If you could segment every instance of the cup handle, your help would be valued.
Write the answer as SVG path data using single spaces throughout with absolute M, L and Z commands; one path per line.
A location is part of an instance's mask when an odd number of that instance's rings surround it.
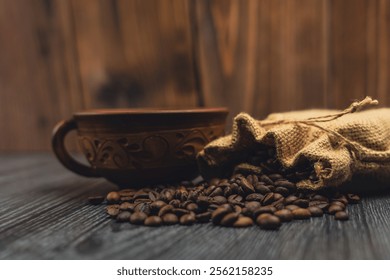
M 74 119 L 69 119 L 71 120 L 62 121 L 58 123 L 55 127 L 53 131 L 52 140 L 52 148 L 59 161 L 68 169 L 80 175 L 88 177 L 100 177 L 93 168 L 86 165 L 80 163 L 70 156 L 65 147 L 64 142 L 66 135 L 72 130 L 77 129 L 77 125 Z

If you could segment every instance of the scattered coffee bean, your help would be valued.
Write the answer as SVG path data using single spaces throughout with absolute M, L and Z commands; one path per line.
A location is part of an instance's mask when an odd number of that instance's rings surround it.
M 227 214 L 232 212 L 232 210 L 225 207 L 220 207 L 214 211 L 211 215 L 211 219 L 214 224 L 219 224 L 220 222 L 223 218 Z
M 232 226 L 237 219 L 238 219 L 239 215 L 239 213 L 235 213 L 229 213 L 224 216 L 220 222 L 220 225 L 225 226 Z
M 126 189 L 110 192 L 105 196 L 107 205 L 106 210 L 107 214 L 120 222 L 127 222 L 152 226 L 178 224 L 187 225 L 210 222 L 214 224 L 223 226 L 244 227 L 251 226 L 255 222 L 263 229 L 276 229 L 280 227 L 281 222 L 287 222 L 293 219 L 307 219 L 311 217 L 319 217 L 325 214 L 335 215 L 335 220 L 348 220 L 348 215 L 346 211 L 347 204 L 359 203 L 360 199 L 359 195 L 336 192 L 330 188 L 325 188 L 319 192 L 308 190 L 299 190 L 295 184 L 301 180 L 319 180 L 313 171 L 289 171 L 285 169 L 273 159 L 259 157 L 259 162 L 253 162 L 263 170 L 261 174 L 235 174 L 230 178 L 215 178 L 208 182 L 199 181 L 195 184 L 188 182 L 183 182 L 175 186 L 171 185 L 158 185 L 137 189 Z M 105 199 L 97 196 L 88 199 L 91 204 L 99 204 Z M 258 157 L 256 151 L 253 157 Z M 276 152 L 270 152 L 274 157 Z M 265 155 L 269 157 L 269 150 Z
M 205 212 L 203 213 L 197 214 L 195 217 L 197 221 L 197 222 L 204 223 L 209 222 L 211 217 L 211 212 Z
M 113 205 L 110 205 L 106 207 L 106 210 L 107 214 L 111 216 L 112 217 L 116 217 L 119 213 L 120 212 L 118 204 L 117 206 L 116 204 L 113 208 Z
M 282 222 L 288 222 L 292 220 L 293 219 L 293 215 L 291 211 L 287 209 L 281 209 L 283 210 L 279 210 L 274 213 L 274 215 L 278 217 Z
M 341 206 L 336 204 L 332 204 L 329 206 L 328 213 L 332 215 L 333 215 L 340 211 L 342 211 L 345 209 Z
M 168 213 L 166 214 L 161 217 L 163 221 L 164 224 L 169 225 L 177 224 L 179 221 L 178 217 L 174 214 L 170 213 Z
M 135 224 L 144 224 L 145 219 L 146 221 L 147 215 L 145 213 L 141 212 L 137 212 L 133 213 L 130 217 L 130 223 Z
M 119 202 L 121 197 L 120 196 L 118 192 L 109 192 L 106 197 L 107 202 L 110 203 L 115 203 Z
M 359 203 L 360 201 L 360 197 L 358 195 L 354 194 L 347 194 L 347 199 L 349 203 L 354 204 Z
M 292 211 L 292 212 L 294 219 L 308 219 L 312 216 L 311 215 L 310 211 L 304 208 L 299 208 Z
M 349 219 L 349 216 L 347 212 L 343 211 L 339 211 L 334 214 L 336 215 L 334 215 L 336 220 L 340 220 L 344 221 Z
M 281 222 L 279 218 L 276 216 L 268 213 L 264 213 L 264 214 L 259 215 L 256 220 L 256 222 L 262 229 L 273 230 L 277 229 L 281 226 Z
M 149 226 L 160 226 L 163 222 L 161 218 L 162 217 L 156 216 L 151 216 L 147 217 L 144 221 L 144 225 Z
M 253 225 L 253 220 L 251 218 L 243 216 L 239 216 L 237 220 L 233 223 L 233 227 L 248 227 Z
M 287 209 L 291 211 L 295 210 L 296 209 L 300 208 L 301 207 L 291 204 L 289 205 L 287 205 L 286 204 L 285 209 Z
M 316 206 L 311 206 L 306 209 L 311 213 L 312 218 L 313 217 L 319 217 L 323 216 L 323 210 L 320 208 Z
M 191 225 L 195 223 L 196 219 L 195 220 L 195 215 L 191 214 L 186 214 L 180 217 L 180 224 L 183 225 Z
M 131 213 L 128 211 L 124 211 L 120 212 L 116 217 L 116 220 L 119 222 L 126 222 L 130 221 L 130 219 Z

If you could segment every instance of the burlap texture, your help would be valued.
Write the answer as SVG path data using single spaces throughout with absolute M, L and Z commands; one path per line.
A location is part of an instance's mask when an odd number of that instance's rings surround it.
M 339 186 L 348 181 L 355 175 L 363 175 L 383 181 L 390 179 L 390 108 L 385 108 L 360 111 L 366 105 L 377 104 L 370 98 L 361 101 L 353 103 L 350 107 L 343 111 L 310 110 L 273 114 L 269 115 L 265 120 L 259 121 L 254 119 L 246 113 L 241 113 L 234 118 L 232 134 L 216 140 L 207 145 L 198 155 L 199 168 L 204 177 L 209 178 L 229 175 L 237 165 L 244 166 L 244 168 L 256 170 L 257 167 L 245 163 L 245 157 L 263 144 L 275 147 L 278 159 L 285 168 L 292 168 L 303 162 L 309 163 L 315 171 L 319 179 L 316 183 L 306 180 L 298 182 L 297 186 L 301 188 L 319 189 L 325 186 Z

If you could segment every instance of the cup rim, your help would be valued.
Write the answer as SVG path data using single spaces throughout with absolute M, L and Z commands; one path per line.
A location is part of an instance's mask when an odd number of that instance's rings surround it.
M 93 109 L 77 112 L 73 114 L 76 116 L 96 116 L 103 115 L 107 116 L 112 115 L 140 115 L 171 114 L 191 114 L 214 113 L 229 113 L 228 108 L 224 107 L 212 107 L 181 109 L 159 108 L 146 107 L 144 108 L 127 108 L 105 109 L 106 108 L 98 109 Z

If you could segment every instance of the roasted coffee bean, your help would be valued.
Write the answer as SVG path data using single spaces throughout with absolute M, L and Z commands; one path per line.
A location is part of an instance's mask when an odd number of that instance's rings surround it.
M 330 206 L 335 205 L 337 205 L 344 209 L 346 208 L 346 205 L 343 203 L 339 201 L 332 201 L 330 205 Z
M 227 197 L 228 197 L 233 194 L 233 192 L 231 188 L 230 187 L 229 185 L 228 187 L 224 188 L 223 193 L 224 196 Z
M 130 196 L 121 196 L 120 199 L 121 202 L 130 202 L 130 203 L 134 202 L 134 198 Z
M 197 199 L 199 195 L 196 191 L 190 191 L 188 196 L 188 200 L 193 201 L 191 202 L 196 202 Z
M 284 179 L 282 175 L 277 173 L 272 173 L 274 174 L 269 174 L 268 176 L 271 180 L 275 182 L 275 181 L 279 180 Z
M 335 197 L 331 200 L 333 201 L 337 201 L 341 202 L 345 205 L 349 204 L 348 203 L 348 199 L 343 195 L 340 195 Z
M 288 205 L 294 203 L 297 199 L 298 201 L 298 197 L 294 195 L 291 195 L 287 196 L 285 200 L 285 204 Z
M 350 204 L 354 204 L 359 203 L 361 199 L 360 198 L 358 195 L 354 194 L 347 194 L 347 199 Z
M 168 203 L 173 199 L 174 194 L 172 190 L 166 189 L 167 190 L 162 190 L 160 194 L 160 199 Z
M 102 202 L 106 199 L 105 198 L 104 196 L 90 196 L 92 197 L 88 197 L 88 202 L 93 205 L 98 205 L 102 203 L 104 203 Z
M 124 212 L 120 212 L 116 217 L 116 220 L 119 222 L 129 222 L 131 214 L 129 211 L 122 211 Z
M 145 213 L 141 212 L 136 212 L 132 214 L 131 213 L 130 219 L 130 223 L 135 224 L 144 224 L 144 222 L 147 217 L 147 215 Z
M 160 209 L 158 212 L 158 216 L 160 216 L 160 217 L 164 215 L 173 211 L 173 209 L 176 209 L 173 206 L 168 204 L 169 205 L 166 205 L 161 208 Z
M 251 174 L 246 177 L 246 178 L 250 183 L 252 186 L 256 184 L 258 182 L 258 178 L 255 174 Z
M 345 208 L 341 206 L 336 204 L 331 204 L 328 209 L 328 213 L 332 215 L 336 214 L 337 212 L 345 210 L 343 209 Z
M 220 225 L 225 226 L 232 226 L 237 219 L 238 219 L 239 215 L 239 213 L 232 212 L 225 215 L 220 222 Z
M 118 215 L 120 211 L 119 208 L 119 206 L 117 205 L 113 206 L 115 205 L 110 205 L 106 207 L 106 210 L 107 214 L 111 216 L 112 217 L 114 217 Z
M 255 188 L 256 192 L 264 195 L 271 192 L 271 190 L 266 185 L 259 183 L 258 182 L 255 186 Z
M 216 196 L 211 198 L 211 203 L 215 204 L 220 205 L 227 203 L 228 200 L 223 196 Z
M 275 183 L 266 175 L 262 175 L 260 178 L 261 181 L 268 185 L 272 185 Z
M 150 213 L 150 208 L 149 204 L 144 202 L 140 202 L 140 203 L 135 204 L 134 209 L 135 212 L 143 212 L 147 214 L 148 216 Z
M 237 220 L 233 223 L 233 227 L 239 227 L 237 228 L 244 227 L 248 227 L 253 225 L 253 220 L 251 218 L 243 216 L 239 216 Z
M 254 216 L 256 217 L 261 214 L 267 213 L 272 214 L 278 210 L 275 207 L 271 206 L 263 206 L 255 210 L 254 211 Z
M 264 195 L 257 193 L 254 193 L 247 195 L 245 198 L 246 201 L 256 201 L 260 202 L 264 197 Z
M 214 204 L 210 204 L 207 209 L 207 210 L 211 212 L 215 210 L 222 205 Z
M 247 180 L 244 178 L 242 178 L 239 183 L 239 185 L 240 185 L 242 189 L 245 194 L 250 194 L 255 192 L 255 190 L 251 183 Z
M 205 195 L 210 196 L 210 195 L 214 190 L 218 188 L 219 187 L 215 185 L 211 185 L 205 190 L 204 194 L 205 192 Z
M 135 199 L 149 199 L 149 194 L 146 192 L 142 190 L 140 190 L 136 192 L 133 197 Z
M 328 198 L 322 195 L 316 194 L 318 195 L 314 195 L 312 198 L 312 200 L 322 201 L 329 202 Z
M 164 224 L 166 225 L 170 225 L 177 224 L 179 221 L 178 217 L 174 214 L 172 213 L 168 213 L 166 214 L 161 217 Z
M 242 211 L 242 207 L 238 205 L 234 205 L 234 212 L 239 213 L 243 212 Z
M 274 213 L 274 215 L 278 217 L 282 222 L 288 222 L 292 220 L 293 219 L 293 215 L 291 211 L 287 209 L 281 209 L 283 210 L 279 210 Z
M 347 212 L 343 211 L 339 211 L 334 214 L 336 215 L 334 215 L 336 220 L 340 220 L 344 221 L 349 219 L 349 216 Z
M 267 193 L 264 197 L 262 201 L 261 200 L 262 205 L 268 205 L 275 201 L 274 197 L 274 193 L 270 192 L 272 193 Z
M 282 187 L 287 189 L 289 191 L 294 191 L 296 189 L 296 185 L 293 183 L 287 180 L 279 180 L 277 181 L 276 181 L 274 185 L 278 188 L 278 187 Z
M 228 201 L 228 202 L 234 204 L 239 203 L 243 201 L 243 197 L 237 194 L 236 194 L 229 196 Z
M 114 192 L 109 192 L 106 197 L 106 200 L 107 202 L 112 204 L 113 203 L 117 203 L 119 202 L 121 197 L 120 196 L 118 192 L 112 191 Z
M 310 201 L 309 203 L 309 207 L 310 207 L 314 206 L 319 208 L 323 210 L 324 211 L 326 211 L 328 209 L 329 205 L 330 204 L 324 201 Z
M 286 204 L 285 209 L 287 209 L 291 211 L 295 210 L 296 209 L 300 208 L 301 207 L 291 204 L 289 205 L 287 205 Z
M 186 214 L 180 217 L 180 224 L 183 225 L 191 225 L 195 223 L 196 219 L 195 220 L 195 215 L 191 214 Z
M 304 208 L 299 208 L 292 211 L 292 212 L 294 219 L 308 219 L 312 216 L 311 215 L 310 211 Z
M 213 212 L 212 211 L 211 218 L 213 223 L 215 224 L 219 224 L 223 217 L 229 213 L 233 212 L 227 208 L 223 207 L 220 207 Z
M 167 205 L 167 203 L 161 200 L 157 200 L 155 201 L 150 204 L 150 208 L 152 212 L 158 213 L 159 210 L 166 205 Z
M 200 207 L 204 208 L 209 206 L 210 205 L 209 198 L 210 197 L 204 196 L 200 196 L 196 199 L 198 200 L 196 201 L 199 206 Z
M 181 217 L 182 216 L 190 213 L 191 212 L 185 209 L 176 208 L 174 209 L 173 209 L 170 211 L 179 217 Z
M 171 204 L 174 208 L 178 208 L 181 203 L 180 200 L 176 199 L 174 199 L 170 201 L 169 204 L 170 206 Z
M 120 204 L 119 209 L 124 211 L 128 210 L 129 211 L 133 211 L 134 209 L 134 204 L 128 202 L 124 202 Z
M 262 229 L 273 230 L 277 229 L 281 226 L 281 222 L 279 218 L 277 216 L 267 213 L 263 214 L 262 214 L 257 217 L 256 222 Z
M 311 206 L 306 209 L 311 213 L 312 218 L 313 217 L 319 217 L 323 216 L 323 210 L 320 208 L 316 206 Z
M 188 199 L 188 195 L 189 195 L 188 191 L 183 187 L 179 187 L 181 188 L 177 189 L 174 195 L 174 197 L 177 199 L 181 199 L 179 200 L 184 201 Z
M 285 197 L 289 194 L 289 190 L 287 188 L 283 187 L 276 187 L 275 190 L 275 192 L 280 194 L 284 196 Z
M 199 208 L 197 204 L 193 203 L 191 203 L 187 205 L 186 208 L 188 210 L 196 213 L 197 212 Z
M 209 195 L 209 197 L 212 197 L 219 196 L 223 195 L 223 191 L 222 188 L 218 187 L 214 189 Z
M 278 210 L 284 209 L 285 207 L 284 198 L 282 198 L 278 200 L 272 203 L 271 202 L 271 206 L 275 207 Z
M 305 199 L 298 199 L 294 201 L 293 204 L 298 206 L 302 208 L 307 208 L 309 205 L 309 200 Z
M 119 195 L 121 196 L 128 197 L 132 197 L 136 192 L 136 190 L 130 189 L 122 189 L 118 191 Z
M 253 211 L 261 207 L 261 203 L 257 201 L 249 201 L 245 202 L 245 207 L 250 210 Z
M 203 213 L 197 214 L 195 217 L 197 221 L 197 222 L 204 223 L 209 222 L 211 217 L 211 212 L 205 212 Z
M 163 222 L 161 218 L 162 217 L 156 216 L 151 216 L 147 217 L 144 221 L 144 225 L 149 226 L 160 226 Z
M 152 191 L 147 195 L 149 195 L 149 199 L 152 201 L 156 201 L 158 200 L 160 195 L 159 194 L 158 192 Z

